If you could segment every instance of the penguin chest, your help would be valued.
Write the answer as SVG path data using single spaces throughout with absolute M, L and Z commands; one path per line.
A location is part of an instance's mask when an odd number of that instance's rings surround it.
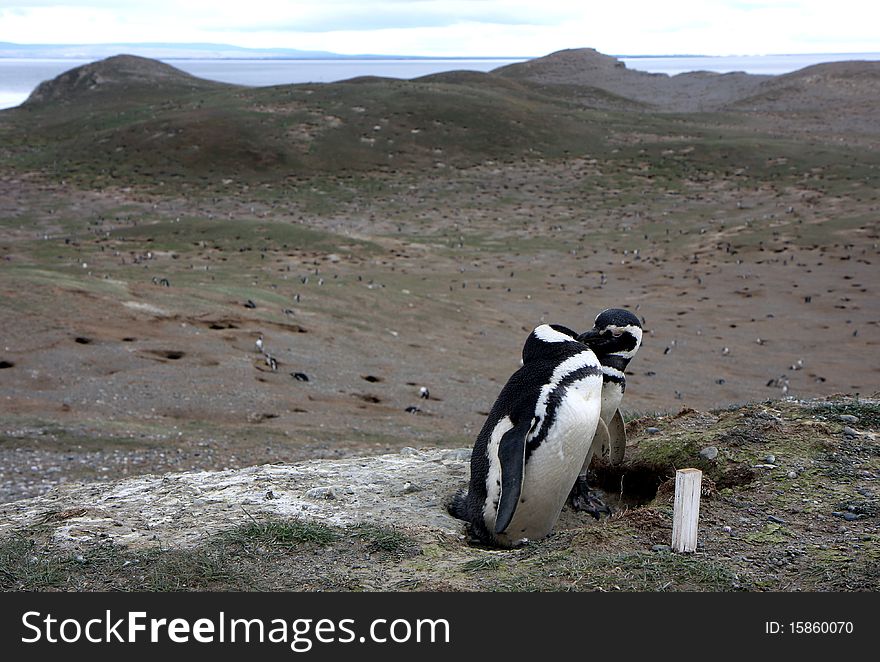
M 589 449 L 597 426 L 601 408 L 600 390 L 602 386 L 598 378 L 569 388 L 553 415 L 553 420 L 546 423 L 547 427 L 546 435 L 538 447 L 533 450 L 526 460 L 521 495 L 515 513 L 507 530 L 498 536 L 504 542 L 512 545 L 524 538 L 535 539 L 546 536 L 554 526 L 572 486 L 576 479 Z
M 604 422 L 609 423 L 620 405 L 624 394 L 624 389 L 622 384 L 614 381 L 608 381 L 604 383 L 602 390 L 602 396 L 601 417 Z

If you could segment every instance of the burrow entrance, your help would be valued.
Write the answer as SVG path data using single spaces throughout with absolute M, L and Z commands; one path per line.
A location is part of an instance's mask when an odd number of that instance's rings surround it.
M 601 489 L 604 494 L 604 502 L 614 510 L 638 507 L 649 503 L 656 497 L 659 486 L 675 475 L 675 470 L 667 467 L 637 463 L 612 465 L 606 462 L 596 462 L 591 467 L 590 486 Z

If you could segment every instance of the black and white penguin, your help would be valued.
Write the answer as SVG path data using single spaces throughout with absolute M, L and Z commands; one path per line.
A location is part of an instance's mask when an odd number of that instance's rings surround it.
M 523 365 L 509 379 L 496 400 L 478 436 L 472 453 L 470 483 L 466 494 L 458 493 L 448 508 L 453 515 L 468 522 L 471 533 L 483 543 L 510 548 L 524 540 L 544 537 L 552 530 L 591 445 L 600 418 L 602 394 L 602 367 L 592 350 L 576 340 L 576 333 L 562 326 L 545 324 L 534 329 L 525 342 L 522 354 Z
M 601 363 L 603 376 L 602 400 L 600 420 L 594 440 L 586 457 L 581 471 L 570 495 L 570 501 L 575 510 L 587 512 L 598 518 L 601 514 L 610 512 L 605 504 L 590 490 L 587 480 L 587 471 L 595 454 L 612 463 L 618 463 L 623 460 L 626 443 L 625 425 L 619 408 L 626 388 L 625 370 L 640 347 L 642 339 L 642 327 L 638 317 L 626 309 L 608 309 L 601 312 L 595 319 L 593 328 L 578 336 L 578 340 L 592 349 Z

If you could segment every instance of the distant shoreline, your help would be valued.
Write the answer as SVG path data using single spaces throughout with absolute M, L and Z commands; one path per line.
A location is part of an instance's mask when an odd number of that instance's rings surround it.
M 424 61 L 472 61 L 525 60 L 536 59 L 543 56 L 505 55 L 479 56 L 377 55 L 373 54 L 355 55 L 340 54 L 288 56 L 249 55 L 245 54 L 217 56 L 203 53 L 190 55 L 144 55 L 133 48 L 129 51 L 119 50 L 114 53 L 127 53 L 155 59 L 180 61 L 199 60 L 234 61 Z M 696 59 L 706 59 L 717 60 L 735 58 L 827 58 L 831 60 L 837 60 L 841 58 L 854 59 L 880 59 L 880 52 L 838 52 L 834 53 L 781 53 L 716 55 L 694 54 L 610 54 L 610 56 L 623 60 Z M 0 51 L 0 60 L 69 60 L 74 61 L 107 58 L 107 53 L 47 54 L 43 55 L 27 54 L 5 54 Z

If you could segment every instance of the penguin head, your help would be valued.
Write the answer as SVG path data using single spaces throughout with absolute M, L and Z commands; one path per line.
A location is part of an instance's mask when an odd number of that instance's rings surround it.
M 579 341 L 587 345 L 600 356 L 616 356 L 628 360 L 632 359 L 640 347 L 642 338 L 642 328 L 638 317 L 626 309 L 606 309 L 596 317 L 593 328 L 577 337 Z
M 523 365 L 537 359 L 551 358 L 564 349 L 566 343 L 577 341 L 577 333 L 566 327 L 555 324 L 542 324 L 531 332 L 524 345 L 522 353 L 522 361 Z

